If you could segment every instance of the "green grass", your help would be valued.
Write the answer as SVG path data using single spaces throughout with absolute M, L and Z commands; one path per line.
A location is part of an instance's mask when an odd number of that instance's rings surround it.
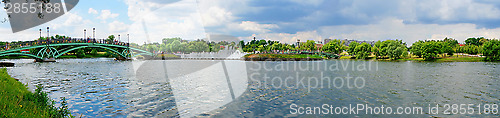
M 64 98 L 60 108 L 54 107 L 54 102 L 48 97 L 47 93 L 43 92 L 39 85 L 35 93 L 30 92 L 26 86 L 20 82 L 11 77 L 8 74 L 5 68 L 1 68 L 0 71 L 0 117 L 11 118 L 29 118 L 62 117 L 73 117 L 67 108 L 66 101 Z
M 483 62 L 484 60 L 484 58 L 482 57 L 449 57 L 445 58 L 437 59 L 436 62 Z
M 451 56 L 453 57 L 437 58 L 433 60 L 425 60 L 422 58 L 414 57 L 410 58 L 406 58 L 394 60 L 386 59 L 378 60 L 381 61 L 410 61 L 427 62 L 484 62 L 484 58 L 482 57 L 464 57 L 466 56 L 455 57 Z
M 158 54 L 158 57 L 163 57 L 164 56 L 166 58 L 178 58 L 180 57 L 173 54 Z
M 298 54 L 248 54 L 243 57 L 248 58 L 265 58 L 282 59 L 301 59 L 310 58 L 316 59 L 320 59 L 324 58 L 318 55 L 314 55 Z
M 405 58 L 393 60 L 389 59 L 375 59 L 378 61 L 409 61 L 426 62 L 484 62 L 485 57 L 472 57 L 460 55 L 456 55 L 454 56 L 444 56 L 446 57 L 440 56 L 440 57 L 433 60 L 425 60 L 422 58 L 417 57 L 419 56 L 411 56 L 411 58 Z M 343 56 L 338 59 L 356 59 L 351 56 Z
M 354 57 L 352 56 L 342 56 L 338 59 L 352 59 Z

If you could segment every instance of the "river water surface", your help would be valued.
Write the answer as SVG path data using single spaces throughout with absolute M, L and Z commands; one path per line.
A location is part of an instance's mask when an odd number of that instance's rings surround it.
M 478 62 L 456 62 L 446 63 L 424 62 L 387 62 L 342 60 L 299 62 L 248 62 L 236 60 L 229 61 L 189 60 L 117 61 L 104 59 L 61 59 L 54 63 L 36 63 L 31 60 L 8 60 L 16 63 L 16 67 L 8 68 L 9 74 L 26 84 L 33 90 L 35 85 L 42 85 L 52 98 L 59 103 L 62 96 L 67 99 L 69 108 L 74 116 L 91 117 L 161 117 L 178 116 L 182 117 L 211 116 L 236 117 L 281 117 L 285 116 L 294 117 L 320 116 L 341 117 L 367 116 L 374 117 L 408 117 L 400 114 L 366 114 L 364 111 L 360 113 L 336 114 L 322 114 L 317 111 L 312 114 L 302 114 L 296 112 L 299 107 L 321 107 L 326 104 L 336 107 L 343 107 L 360 104 L 372 107 L 394 107 L 394 113 L 397 107 L 423 107 L 423 112 L 411 116 L 427 117 L 431 116 L 476 117 L 499 117 L 498 110 L 491 109 L 488 114 L 480 114 L 476 106 L 474 114 L 444 114 L 446 108 L 445 104 L 460 104 L 491 105 L 500 103 L 500 63 Z M 432 114 L 428 109 L 429 105 L 434 107 L 438 104 L 439 114 Z

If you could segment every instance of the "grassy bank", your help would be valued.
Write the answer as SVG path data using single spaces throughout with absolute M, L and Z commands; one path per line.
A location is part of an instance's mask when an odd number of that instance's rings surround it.
M 173 54 L 158 54 L 157 57 L 161 57 L 170 58 L 180 58 L 180 57 Z
M 485 62 L 484 59 L 486 58 L 482 57 L 478 57 L 460 56 L 451 56 L 449 57 L 445 57 L 437 58 L 433 60 L 424 60 L 423 58 L 415 57 L 398 59 L 394 60 L 388 59 L 377 59 L 375 60 L 382 61 L 409 61 L 426 62 Z M 338 59 L 356 59 L 351 56 L 343 56 Z M 373 59 L 374 61 L 375 59 L 372 55 L 370 58 L 369 56 L 369 60 Z
M 277 60 L 281 60 L 285 61 L 290 60 L 298 61 L 303 60 L 321 60 L 324 58 L 318 55 L 297 54 L 248 54 L 244 56 L 245 60 L 261 61 L 265 61 L 269 60 L 273 61 Z
M 486 58 L 482 57 L 446 57 L 444 58 L 437 58 L 433 60 L 425 60 L 422 58 L 415 58 L 401 59 L 396 60 L 398 61 L 418 61 L 425 62 L 423 61 L 428 62 L 485 62 L 484 59 Z
M 54 107 L 54 102 L 48 97 L 47 93 L 43 92 L 41 87 L 38 87 L 34 93 L 30 92 L 26 86 L 20 82 L 11 77 L 8 74 L 5 68 L 1 68 L 0 71 L 0 117 L 4 118 L 30 118 L 59 117 L 72 117 L 67 107 L 66 102 L 64 98 L 60 108 Z

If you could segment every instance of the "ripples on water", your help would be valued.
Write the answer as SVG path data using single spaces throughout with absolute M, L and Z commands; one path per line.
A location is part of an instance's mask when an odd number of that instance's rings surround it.
M 229 69 L 230 73 L 241 73 L 232 71 L 246 70 L 248 85 L 245 92 L 236 92 L 236 99 L 232 101 L 224 79 L 210 79 L 214 78 L 226 78 L 221 68 L 210 68 L 214 66 L 219 66 L 217 61 L 189 61 L 185 60 L 159 61 L 115 61 L 111 59 L 67 59 L 52 63 L 34 63 L 30 60 L 10 60 L 16 62 L 16 67 L 7 69 L 12 76 L 27 84 L 33 90 L 35 85 L 41 84 L 54 100 L 59 101 L 59 97 L 66 97 L 73 115 L 89 117 L 123 117 L 130 116 L 135 117 L 198 116 L 255 117 L 305 116 L 303 115 L 290 115 L 290 107 L 292 103 L 301 106 L 320 106 L 324 104 L 330 104 L 336 106 L 347 106 L 351 104 L 367 104 L 371 106 L 384 106 L 424 107 L 424 112 L 428 104 L 498 104 L 500 100 L 499 92 L 500 86 L 499 78 L 500 74 L 499 63 L 476 62 L 441 63 L 415 62 L 369 62 L 378 64 L 377 68 L 373 68 L 366 71 L 359 71 L 350 67 L 336 71 L 318 69 L 300 70 L 286 67 L 290 70 L 278 71 L 275 67 L 281 64 L 309 66 L 318 64 L 320 68 L 344 61 L 358 66 L 368 61 L 354 61 L 342 60 L 338 61 L 296 62 L 246 62 L 246 67 L 239 68 L 236 66 Z M 295 86 L 296 81 L 287 81 L 290 86 L 273 87 L 282 82 L 262 78 L 264 74 L 271 77 L 284 78 L 298 74 L 302 77 L 316 77 L 321 78 L 320 73 L 327 77 L 344 77 L 348 74 L 353 77 L 360 77 L 365 78 L 365 86 L 360 89 L 326 87 L 309 90 L 300 86 Z M 245 84 L 236 84 L 232 82 L 235 87 L 246 88 Z M 457 115 L 460 116 L 500 116 L 498 115 Z M 258 67 L 275 68 L 268 70 L 263 69 L 251 70 Z M 338 117 L 351 117 L 355 115 L 334 115 Z M 426 114 L 421 117 L 436 116 Z M 249 76 L 256 73 L 260 76 Z M 232 63 L 227 64 L 230 68 Z M 366 116 L 361 114 L 355 116 Z M 379 115 L 387 117 L 391 116 Z

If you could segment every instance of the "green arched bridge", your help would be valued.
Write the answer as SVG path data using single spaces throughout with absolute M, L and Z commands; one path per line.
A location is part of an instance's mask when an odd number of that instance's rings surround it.
M 41 41 L 36 41 L 20 44 L 12 44 L 15 45 L 19 45 L 19 47 L 13 49 L 9 49 L 10 45 L 2 47 L 7 50 L 0 51 L 0 57 L 7 56 L 28 56 L 38 60 L 52 59 L 56 59 L 66 53 L 83 48 L 97 48 L 106 49 L 104 50 L 118 59 L 125 59 L 136 56 L 140 55 L 147 56 L 153 56 L 154 54 L 150 52 L 136 48 L 131 47 L 127 46 L 129 44 L 118 42 L 112 43 L 103 41 L 103 42 L 92 40 L 93 41 L 85 40 L 78 40 L 71 39 L 65 40 L 60 42 L 60 44 L 58 40 L 50 41 L 47 44 L 46 41 L 40 42 Z M 28 53 L 22 51 L 25 50 L 36 50 L 36 52 Z M 50 44 L 50 42 L 54 42 L 56 41 L 59 43 Z M 35 45 L 39 43 L 41 45 Z

